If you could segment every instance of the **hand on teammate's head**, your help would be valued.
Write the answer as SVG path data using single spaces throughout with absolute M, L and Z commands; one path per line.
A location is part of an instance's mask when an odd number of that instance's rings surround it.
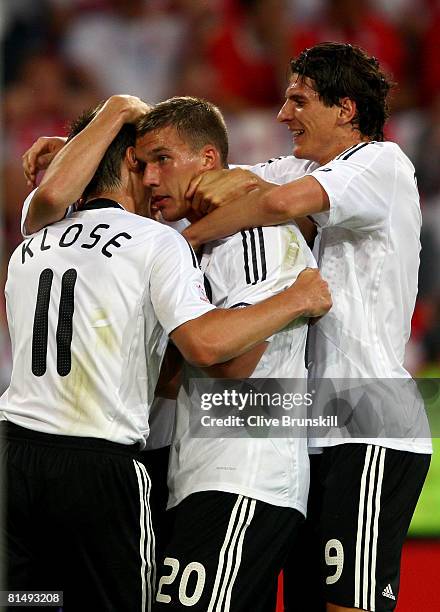
M 22 155 L 22 165 L 27 184 L 30 188 L 34 188 L 36 184 L 38 173 L 47 169 L 54 157 L 62 148 L 66 142 L 66 138 L 57 136 L 47 137 L 43 136 L 38 138 L 26 152 Z

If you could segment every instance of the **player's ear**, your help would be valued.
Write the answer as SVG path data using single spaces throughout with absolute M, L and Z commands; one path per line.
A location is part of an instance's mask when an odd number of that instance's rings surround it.
M 208 144 L 203 147 L 202 152 L 202 160 L 203 170 L 217 169 L 221 168 L 220 155 L 218 149 L 214 145 Z
M 348 124 L 352 122 L 356 114 L 357 109 L 355 101 L 348 97 L 340 98 L 340 104 L 338 112 L 338 124 L 343 125 Z
M 127 165 L 129 170 L 133 172 L 139 172 L 141 169 L 141 165 L 138 159 L 136 158 L 135 149 L 132 145 L 126 149 L 125 156 L 125 161 Z

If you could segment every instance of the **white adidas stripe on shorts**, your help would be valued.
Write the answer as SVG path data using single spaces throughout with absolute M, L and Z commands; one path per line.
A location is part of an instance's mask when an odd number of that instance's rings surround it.
M 255 512 L 256 500 L 239 495 L 232 511 L 224 541 L 219 556 L 219 560 L 211 598 L 207 612 L 230 612 L 231 597 L 233 588 L 241 562 L 245 533 L 251 522 Z
M 378 529 L 386 448 L 377 446 L 368 445 L 367 448 L 361 482 L 359 502 L 355 565 L 355 595 L 354 606 L 368 609 L 374 612 L 375 608 L 376 572 Z
M 151 513 L 149 503 L 149 498 L 151 487 L 151 482 L 146 469 L 143 464 L 133 459 L 134 465 L 139 488 L 140 514 L 140 540 L 139 544 L 140 560 L 140 577 L 142 593 L 142 603 L 141 612 L 151 612 L 154 599 L 156 579 L 155 552 L 155 538 L 152 524 Z

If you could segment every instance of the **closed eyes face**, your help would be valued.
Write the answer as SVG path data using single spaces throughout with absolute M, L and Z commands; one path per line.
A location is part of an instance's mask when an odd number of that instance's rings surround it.
M 190 209 L 190 204 L 184 197 L 191 180 L 202 171 L 202 160 L 201 155 L 194 151 L 180 136 L 175 128 L 171 126 L 167 126 L 148 133 L 138 139 L 136 145 L 136 156 L 140 163 L 144 165 L 143 176 L 144 185 L 152 188 L 152 210 L 159 210 L 166 221 L 173 221 L 184 218 Z

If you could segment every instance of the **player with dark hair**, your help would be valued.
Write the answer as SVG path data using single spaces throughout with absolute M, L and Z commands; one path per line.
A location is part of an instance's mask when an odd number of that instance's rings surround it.
M 424 412 L 405 389 L 410 387 L 410 376 L 402 364 L 417 292 L 421 219 L 419 198 L 413 165 L 397 144 L 383 140 L 383 128 L 388 115 L 387 96 L 391 86 L 375 59 L 353 45 L 325 42 L 305 50 L 291 62 L 291 74 L 284 104 L 277 118 L 292 132 L 294 156 L 276 159 L 248 170 L 241 169 L 204 174 L 195 180 L 185 196 L 192 198 L 196 213 L 214 211 L 184 232 L 195 246 L 256 225 L 269 225 L 312 216 L 318 232 L 318 264 L 331 289 L 335 307 L 309 331 L 309 375 L 317 389 L 326 395 L 329 380 L 337 384 L 342 395 L 357 386 L 373 401 L 375 419 L 384 426 L 377 434 L 369 418 L 355 422 L 359 432 L 351 438 L 329 436 L 311 441 L 311 445 L 324 446 L 321 467 L 323 493 L 319 519 L 320 551 L 327 609 L 332 612 L 360 609 L 381 612 L 395 609 L 399 588 L 400 560 L 402 546 L 427 472 L 432 450 Z M 383 378 L 390 381 L 380 391 Z
M 151 610 L 155 582 L 154 543 L 149 505 L 150 479 L 138 456 L 148 435 L 148 411 L 152 402 L 168 335 L 189 362 L 202 367 L 229 360 L 252 348 L 299 316 L 318 316 L 329 310 L 330 300 L 326 285 L 313 270 L 304 271 L 293 286 L 260 304 L 241 310 L 216 309 L 206 298 L 202 276 L 191 248 L 177 232 L 144 216 L 150 196 L 143 183 L 142 167 L 135 155 L 133 125 L 149 107 L 132 96 L 113 96 L 97 111 L 86 115 L 77 126 L 78 133 L 63 147 L 29 201 L 29 210 L 61 208 L 83 196 L 77 209 L 62 220 L 32 234 L 11 256 L 6 287 L 8 321 L 13 349 L 13 368 L 10 386 L 0 400 L 1 466 L 7 477 L 5 534 L 8 590 L 64 590 L 64 610 Z

